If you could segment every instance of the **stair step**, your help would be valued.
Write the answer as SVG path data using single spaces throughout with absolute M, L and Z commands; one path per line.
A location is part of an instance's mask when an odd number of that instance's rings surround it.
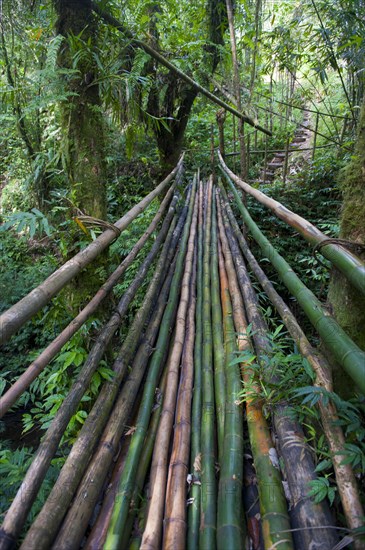
M 300 143 L 302 143 L 306 141 L 306 138 L 302 137 L 296 137 L 295 135 L 295 142 Z
M 283 163 L 277 163 L 271 162 L 267 164 L 268 168 L 271 168 L 275 170 L 282 167 L 283 165 Z

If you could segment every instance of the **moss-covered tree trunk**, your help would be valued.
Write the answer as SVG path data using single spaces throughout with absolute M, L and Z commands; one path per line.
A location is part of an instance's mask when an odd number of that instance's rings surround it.
M 343 205 L 340 226 L 340 238 L 360 243 L 365 243 L 365 97 L 364 97 L 358 125 L 358 136 L 354 154 L 350 162 L 341 175 L 341 182 L 343 193 Z M 329 293 L 329 300 L 335 316 L 342 327 L 361 348 L 365 350 L 365 297 L 356 290 L 352 286 L 339 271 L 333 269 Z M 340 393 L 344 393 L 344 388 L 350 388 L 353 384 L 347 380 L 341 371 L 335 369 L 334 374 L 335 389 Z
M 97 67 L 94 56 L 96 54 L 97 26 L 92 12 L 90 0 L 54 0 L 58 18 L 56 24 L 56 32 L 66 37 L 64 45 L 59 56 L 59 65 L 66 68 L 75 68 L 79 71 L 68 81 L 69 91 L 75 94 L 66 102 L 61 105 L 63 133 L 66 152 L 68 176 L 74 192 L 73 197 L 75 203 L 85 214 L 104 219 L 106 214 L 105 164 L 104 159 L 104 127 L 97 78 Z
M 65 37 L 58 59 L 59 67 L 78 70 L 73 74 L 66 73 L 68 91 L 72 93 L 66 102 L 61 103 L 62 137 L 67 176 L 72 195 L 72 203 L 85 214 L 100 219 L 106 219 L 106 170 L 104 158 L 104 127 L 98 83 L 98 69 L 94 57 L 97 53 L 97 22 L 91 8 L 91 0 L 53 0 L 58 17 L 55 28 L 56 32 Z M 84 303 L 93 296 L 104 280 L 106 256 L 104 253 L 81 275 L 75 279 L 68 296 L 68 300 L 76 310 L 80 303 Z M 75 223 L 75 234 L 72 238 L 78 240 L 80 235 Z

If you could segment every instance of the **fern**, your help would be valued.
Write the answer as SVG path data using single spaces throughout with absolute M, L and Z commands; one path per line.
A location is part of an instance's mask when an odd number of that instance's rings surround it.
M 48 47 L 46 59 L 45 64 L 45 70 L 48 72 L 54 71 L 57 66 L 57 59 L 58 55 L 61 45 L 65 38 L 61 35 L 58 35 L 50 41 Z

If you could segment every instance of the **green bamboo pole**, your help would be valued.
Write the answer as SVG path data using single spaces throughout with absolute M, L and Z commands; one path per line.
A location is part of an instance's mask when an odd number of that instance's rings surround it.
M 201 427 L 201 517 L 199 541 L 199 548 L 212 550 L 216 549 L 216 493 L 215 456 L 214 443 L 216 435 L 215 430 L 214 389 L 212 366 L 213 353 L 212 344 L 210 275 L 211 233 L 212 195 L 212 178 L 207 189 L 208 196 L 205 223 L 205 231 L 203 261 L 203 325 L 202 370 L 202 404 Z
M 230 179 L 226 176 L 236 200 L 237 205 L 244 220 L 264 254 L 274 266 L 282 280 L 289 290 L 297 299 L 307 316 L 338 363 L 342 366 L 355 382 L 362 393 L 365 393 L 365 354 L 350 338 L 330 315 L 324 309 L 321 303 L 301 281 L 281 255 L 275 249 L 260 230 L 249 214 L 242 202 L 237 191 Z
M 232 365 L 232 361 L 236 358 L 236 336 L 233 321 L 232 305 L 229 291 L 227 275 L 225 268 L 223 254 L 219 245 L 219 265 L 223 318 L 225 357 L 225 374 L 226 382 L 224 436 L 224 447 L 220 469 L 217 513 L 217 547 L 229 550 L 240 550 L 244 548 L 244 519 L 242 501 L 243 453 L 243 423 L 242 408 L 237 399 L 242 388 L 238 364 Z M 222 227 L 220 227 L 220 236 L 222 233 Z
M 256 278 L 268 296 L 281 317 L 290 334 L 296 343 L 302 355 L 307 359 L 316 375 L 316 384 L 330 392 L 333 390 L 330 367 L 322 354 L 312 347 L 290 309 L 278 294 L 252 254 L 242 234 L 228 202 L 223 187 L 222 192 L 225 199 L 225 207 L 230 222 L 241 249 L 245 256 Z M 338 415 L 334 404 L 330 402 L 325 408 L 320 402 L 319 407 L 324 432 L 328 443 L 335 472 L 337 485 L 347 523 L 349 529 L 356 529 L 362 526 L 364 514 L 356 479 L 350 464 L 343 464 L 343 450 L 345 446 L 345 438 L 341 427 L 338 421 Z
M 363 294 L 365 294 L 365 266 L 363 261 L 346 249 L 336 244 L 331 243 L 327 236 L 321 232 L 318 228 L 300 216 L 296 214 L 277 201 L 267 196 L 259 190 L 252 187 L 229 170 L 218 150 L 218 156 L 224 173 L 227 178 L 234 181 L 237 185 L 275 213 L 275 215 L 290 225 L 304 237 L 308 242 L 314 246 L 321 245 L 321 253 L 337 267 L 353 285 L 356 288 Z M 330 242 L 326 243 L 327 239 Z
M 153 354 L 143 394 L 142 401 L 137 421 L 136 430 L 133 435 L 122 478 L 119 492 L 117 496 L 105 545 L 106 550 L 117 549 L 127 518 L 134 487 L 139 458 L 143 450 L 143 445 L 153 404 L 154 393 L 161 366 L 161 364 L 170 335 L 170 327 L 178 298 L 186 250 L 193 210 L 195 194 L 195 185 L 191 197 L 191 199 L 187 221 L 184 231 L 176 268 L 171 287 L 171 293 L 162 322 L 161 327 L 154 354 Z
M 188 242 L 183 276 L 181 284 L 180 299 L 176 317 L 175 332 L 168 368 L 166 390 L 164 396 L 160 422 L 158 429 L 151 467 L 150 478 L 150 499 L 146 523 L 141 545 L 141 550 L 159 550 L 161 543 L 161 534 L 165 501 L 168 469 L 168 462 L 169 450 L 175 412 L 180 372 L 180 364 L 184 341 L 187 316 L 191 290 L 191 281 L 193 274 L 195 242 L 198 216 L 198 200 L 195 201 Z
M 203 329 L 202 306 L 203 270 L 203 187 L 204 185 L 200 184 L 199 191 L 199 210 L 198 233 L 197 256 L 197 287 L 196 310 L 195 324 L 196 328 L 194 351 L 194 384 L 192 408 L 192 427 L 191 440 L 190 471 L 192 474 L 192 482 L 189 496 L 190 500 L 190 504 L 188 508 L 188 517 L 187 546 L 188 550 L 195 550 L 198 546 L 199 540 L 200 506 L 201 497 L 200 490 L 200 484 L 201 470 L 200 466 L 201 448 L 201 423 L 202 401 L 202 333 Z
M 223 341 L 223 329 L 222 312 L 218 263 L 217 217 L 216 206 L 216 197 L 213 193 L 212 231 L 211 236 L 212 241 L 211 246 L 211 290 L 212 312 L 212 325 L 213 345 L 214 367 L 214 381 L 217 423 L 217 435 L 219 463 L 221 464 L 224 446 L 225 406 L 226 401 L 225 396 L 226 377 L 225 372 L 225 353 Z

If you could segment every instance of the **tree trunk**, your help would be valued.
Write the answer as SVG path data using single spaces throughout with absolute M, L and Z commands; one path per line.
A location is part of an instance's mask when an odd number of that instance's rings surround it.
M 365 243 L 365 114 L 365 95 L 364 97 L 358 127 L 358 137 L 355 149 L 355 153 L 342 175 L 343 203 L 340 226 L 340 238 L 360 243 Z M 365 350 L 365 297 L 358 292 L 337 269 L 333 269 L 329 292 L 329 300 L 335 316 L 338 322 L 360 348 Z M 339 391 L 344 388 L 353 388 L 353 382 L 343 378 L 343 371 L 335 368 L 334 375 L 335 390 Z
M 96 82 L 97 76 L 97 67 L 93 56 L 97 37 L 96 23 L 92 11 L 90 0 L 54 0 L 56 10 L 58 17 L 56 24 L 56 32 L 66 37 L 66 41 L 59 55 L 59 63 L 61 67 L 70 68 L 75 60 L 75 54 L 83 50 L 76 67 L 80 71 L 69 81 L 69 90 L 75 94 L 61 105 L 63 133 L 66 151 L 68 176 L 74 192 L 74 200 L 76 204 L 84 213 L 105 220 L 106 212 L 105 165 L 104 158 L 104 127 L 98 86 Z

